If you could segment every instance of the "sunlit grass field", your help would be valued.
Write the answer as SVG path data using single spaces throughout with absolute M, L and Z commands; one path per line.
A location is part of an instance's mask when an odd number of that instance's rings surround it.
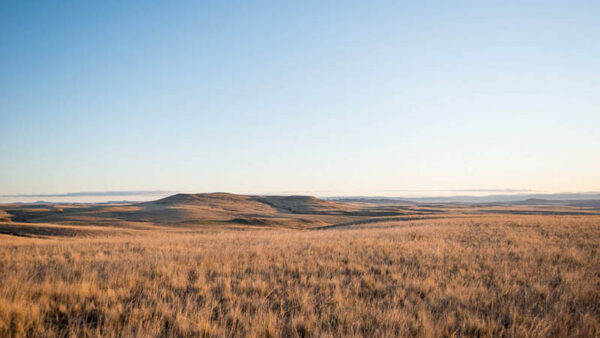
M 185 229 L 139 230 L 115 235 L 99 231 L 90 236 L 30 238 L 0 235 L 0 336 L 227 336 L 286 337 L 331 336 L 568 336 L 594 337 L 600 335 L 600 216 L 526 216 L 508 215 L 383 223 L 329 230 L 219 230 L 202 231 Z

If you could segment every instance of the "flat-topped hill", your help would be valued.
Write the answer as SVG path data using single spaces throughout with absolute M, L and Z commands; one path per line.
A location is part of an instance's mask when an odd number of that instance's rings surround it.
M 291 196 L 255 195 L 242 195 L 218 192 L 219 193 L 178 194 L 154 201 L 142 203 L 139 205 L 149 206 L 147 205 L 169 207 L 205 207 L 230 211 L 241 212 L 254 212 L 306 214 L 338 214 L 349 211 L 348 205 L 343 203 L 339 203 L 322 200 L 312 196 L 299 196 L 295 195 Z
M 349 205 L 346 204 L 333 202 L 322 200 L 312 196 L 252 196 L 253 199 L 263 203 L 265 203 L 277 209 L 281 212 L 285 212 L 303 214 L 310 214 L 314 213 L 323 214 L 331 214 L 342 213 L 349 210 Z
M 155 201 L 145 202 L 141 204 L 177 205 L 182 204 L 196 204 L 213 203 L 217 202 L 222 203 L 232 203 L 230 202 L 239 203 L 249 200 L 250 196 L 234 194 L 230 193 L 218 192 L 216 193 L 198 193 L 194 194 L 186 193 L 181 193 L 169 196 Z

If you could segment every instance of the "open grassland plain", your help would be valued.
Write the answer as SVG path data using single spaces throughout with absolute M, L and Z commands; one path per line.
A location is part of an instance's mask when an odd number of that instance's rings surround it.
M 489 215 L 485 216 L 361 223 L 321 230 L 267 230 L 248 227 L 243 230 L 207 230 L 171 227 L 142 229 L 128 228 L 117 234 L 99 227 L 61 227 L 61 232 L 37 231 L 38 238 L 18 236 L 19 225 L 15 224 L 0 237 L 0 336 L 250 336 L 273 337 L 337 336 L 567 336 L 598 337 L 600 333 L 600 216 L 524 215 Z

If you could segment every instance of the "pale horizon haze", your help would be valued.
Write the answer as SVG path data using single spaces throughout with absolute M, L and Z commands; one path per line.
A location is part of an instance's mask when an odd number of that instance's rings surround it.
M 333 195 L 420 195 L 540 192 L 600 192 L 600 1 L 434 1 L 428 2 L 354 1 L 250 2 L 86 1 L 42 2 L 4 1 L 0 5 L 0 195 L 51 194 L 92 191 L 169 191 Z

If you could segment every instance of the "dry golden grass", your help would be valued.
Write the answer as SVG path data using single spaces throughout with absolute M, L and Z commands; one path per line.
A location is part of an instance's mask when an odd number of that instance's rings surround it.
M 85 238 L 37 239 L 0 235 L 0 336 L 342 336 L 600 336 L 600 216 L 516 216 L 512 215 L 381 223 L 359 229 L 344 228 L 320 231 L 279 230 L 267 231 L 220 231 L 204 232 L 176 230 L 140 230 L 128 235 Z

